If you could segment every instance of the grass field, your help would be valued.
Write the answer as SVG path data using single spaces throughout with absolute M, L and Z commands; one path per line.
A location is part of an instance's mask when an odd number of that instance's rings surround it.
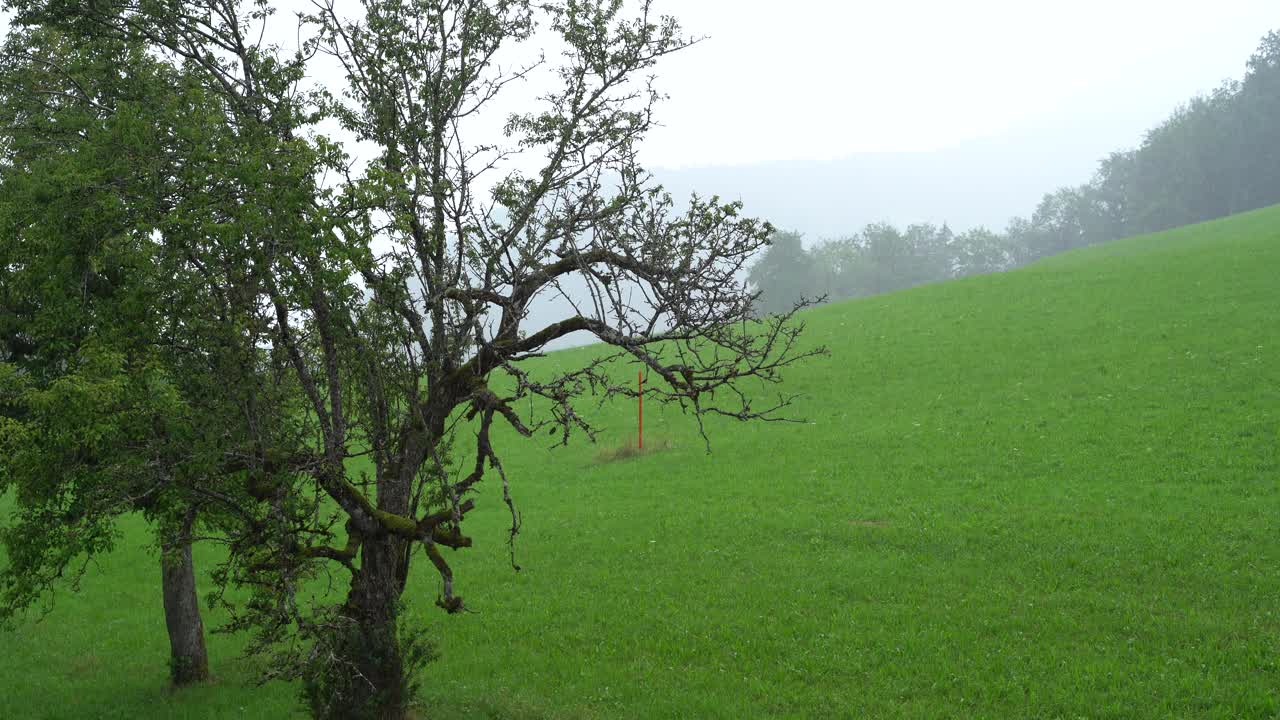
M 588 443 L 557 451 L 501 437 L 525 526 L 517 546 L 522 573 L 509 569 L 497 484 L 486 487 L 470 529 L 479 546 L 453 556 L 460 590 L 477 613 L 448 618 L 431 605 L 438 590 L 424 561 L 410 585 L 414 615 L 429 625 L 443 657 L 424 672 L 427 718 L 674 718 L 811 717 L 1276 718 L 1280 707 L 1280 207 L 1202 225 L 1069 253 L 1014 271 L 819 308 L 807 314 L 811 339 L 833 352 L 791 373 L 786 389 L 806 394 L 796 409 L 805 425 L 711 423 L 712 455 L 681 416 L 646 408 L 646 429 L 665 449 L 605 463 Z M 154 555 L 144 526 L 133 523 L 75 594 L 62 594 L 50 614 L 0 638 L 0 718 L 300 718 L 295 688 L 280 683 L 256 686 L 235 637 L 211 636 L 216 685 L 177 692 L 167 691 L 167 649 Z M 606 443 L 621 444 L 633 430 L 631 406 L 601 409 Z M 590 348 L 549 355 L 547 363 L 571 362 Z M 211 548 L 197 557 L 208 570 Z

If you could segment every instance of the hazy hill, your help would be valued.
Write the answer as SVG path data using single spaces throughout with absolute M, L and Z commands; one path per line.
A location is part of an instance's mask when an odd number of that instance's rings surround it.
M 916 222 L 948 223 L 958 232 L 981 224 L 998 231 L 1015 215 L 1028 216 L 1045 193 L 1088 181 L 1102 158 L 1113 152 L 1138 146 L 1147 130 L 1154 127 L 1191 96 L 1213 90 L 1225 77 L 1239 76 L 1253 38 L 1243 35 L 1238 56 L 1224 55 L 1207 64 L 1195 53 L 1151 54 L 1109 77 L 1097 78 L 1063 95 L 1055 106 L 1042 108 L 987 136 L 931 152 L 862 153 L 827 161 L 791 161 L 729 167 L 657 169 L 658 178 L 680 197 L 691 191 L 744 200 L 749 213 L 771 219 L 778 227 L 804 232 L 810 241 L 849 234 L 872 222 L 886 221 L 901 226 Z M 981 108 L 938 107 L 939 116 L 979 112 Z M 881 111 L 868 99 L 867 112 Z

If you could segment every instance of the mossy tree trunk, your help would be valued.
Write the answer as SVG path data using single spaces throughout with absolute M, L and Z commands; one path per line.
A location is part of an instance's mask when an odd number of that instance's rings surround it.
M 402 583 L 399 579 L 405 542 L 393 536 L 384 535 L 364 542 L 361 549 L 361 565 L 354 578 L 346 601 L 339 614 L 338 625 L 328 639 L 328 659 L 308 684 L 307 689 L 314 717 L 324 720 L 404 720 L 413 694 L 407 665 L 400 646 L 397 619 Z

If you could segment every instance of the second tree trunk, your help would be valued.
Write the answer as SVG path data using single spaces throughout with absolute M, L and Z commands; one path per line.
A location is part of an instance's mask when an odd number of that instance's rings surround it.
M 174 684 L 179 686 L 208 680 L 209 666 L 200 611 L 192 557 L 191 532 L 195 514 L 189 514 L 176 538 L 165 536 L 161 543 L 162 592 L 166 624 L 171 648 L 171 676 Z

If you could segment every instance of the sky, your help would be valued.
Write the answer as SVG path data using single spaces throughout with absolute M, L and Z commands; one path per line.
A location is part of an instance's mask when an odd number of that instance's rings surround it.
M 1178 103 L 1242 72 L 1244 61 L 1266 30 L 1280 28 L 1280 7 L 1272 0 L 1081 0 L 1069 3 L 1034 0 L 902 0 L 895 2 L 853 2 L 818 0 L 654 0 L 657 12 L 677 15 L 688 34 L 704 40 L 664 60 L 656 69 L 659 87 L 670 97 L 659 110 L 660 127 L 649 136 L 642 157 L 651 166 L 671 170 L 793 161 L 832 160 L 865 152 L 927 152 L 952 148 L 980 139 L 1066 127 L 1099 137 L 1098 147 L 1130 145 Z M 289 47 L 293 41 L 292 9 L 309 7 L 307 0 L 281 0 L 277 42 Z M 339 5 L 357 11 L 355 0 L 340 0 Z
M 1280 4 L 1273 0 L 963 0 L 829 1 L 817 0 L 654 0 L 657 12 L 677 15 L 688 34 L 704 39 L 655 67 L 658 89 L 670 96 L 658 109 L 659 124 L 641 148 L 641 158 L 678 197 L 692 191 L 743 200 L 749 213 L 803 233 L 807 243 L 851 233 L 870 222 L 947 222 L 958 231 L 981 224 L 997 230 L 1014 214 L 1029 214 L 1042 193 L 1087 180 L 1098 159 L 1112 151 L 1132 147 L 1179 104 L 1243 73 L 1245 61 L 1267 31 L 1280 28 Z M 279 15 L 270 32 L 276 43 L 289 49 L 297 38 L 291 11 L 307 7 L 308 0 L 278 0 Z M 518 110 L 541 91 L 537 79 L 512 91 L 504 109 Z M 536 316 L 557 317 L 565 309 L 548 300 L 534 308 Z M 313 79 L 332 84 L 339 73 L 317 65 Z M 353 15 L 360 6 L 353 0 L 338 0 Z M 488 132 L 495 133 L 505 112 L 499 112 Z M 575 344 L 588 338 L 564 338 L 559 344 Z
M 690 35 L 707 36 L 707 40 L 668 59 L 658 70 L 660 86 L 671 97 L 659 114 L 665 126 L 650 137 L 645 154 L 650 165 L 671 168 L 741 165 L 784 160 L 829 160 L 860 152 L 928 152 L 1035 127 L 1070 124 L 1072 117 L 1086 116 L 1086 130 L 1098 134 L 1098 121 L 1115 131 L 1102 134 L 1128 145 L 1181 101 L 1243 73 L 1243 63 L 1266 31 L 1280 28 L 1280 6 L 1272 0 L 1076 0 L 1070 3 L 1029 0 L 904 0 L 897 2 L 828 2 L 820 0 L 658 0 L 660 10 L 677 15 Z
M 641 149 L 641 159 L 671 188 L 740 199 L 780 225 L 805 232 L 811 239 L 851 232 L 867 222 L 949 221 L 961 228 L 979 224 L 999 228 L 1012 214 L 1025 214 L 1044 191 L 1086 181 L 1098 159 L 1112 151 L 1133 147 L 1178 104 L 1244 72 L 1244 62 L 1267 30 L 1280 29 L 1280 5 L 1273 0 L 1081 0 L 1068 3 L 1038 0 L 901 0 L 886 2 L 805 0 L 654 0 L 656 12 L 676 15 L 697 44 L 663 60 L 654 71 L 667 100 L 658 108 L 658 123 Z M 498 140 L 505 111 L 523 109 L 541 90 L 537 75 L 530 83 L 514 87 L 477 141 Z M 287 49 L 296 43 L 295 10 L 311 8 L 309 0 L 276 0 L 278 15 L 268 36 Z M 340 74 L 317 63 L 313 79 L 333 86 Z M 337 0 L 350 16 L 360 12 L 357 0 Z

